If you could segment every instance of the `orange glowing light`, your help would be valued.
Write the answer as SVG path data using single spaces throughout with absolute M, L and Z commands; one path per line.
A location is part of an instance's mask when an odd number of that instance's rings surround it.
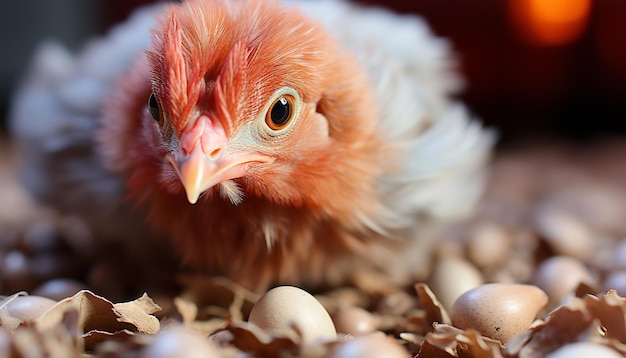
M 583 33 L 586 28 L 591 7 L 591 0 L 509 0 L 509 13 L 513 21 L 514 27 L 524 40 L 536 45 L 559 45 L 569 43 L 575 40 Z

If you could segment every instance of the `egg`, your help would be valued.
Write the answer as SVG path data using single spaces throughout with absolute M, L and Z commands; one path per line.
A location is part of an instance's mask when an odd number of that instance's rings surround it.
M 594 243 L 594 236 L 592 232 L 582 221 L 571 215 L 561 210 L 548 206 L 538 208 L 535 218 L 535 222 L 538 230 L 552 248 L 557 254 L 581 258 L 585 258 L 592 250 Z
M 531 282 L 544 290 L 549 295 L 551 306 L 559 304 L 568 294 L 572 294 L 580 282 L 586 283 L 588 285 L 595 286 L 595 281 L 586 267 L 579 260 L 565 256 L 554 256 L 542 262 L 538 267 Z
M 337 346 L 330 354 L 329 358 L 378 358 L 382 357 L 389 358 L 405 358 L 409 356 L 407 351 L 401 345 L 391 338 L 380 332 L 375 332 L 367 335 L 360 336 L 349 340 Z
M 7 316 L 17 319 L 22 322 L 33 322 L 41 315 L 57 303 L 57 302 L 49 298 L 32 295 L 30 296 L 20 296 L 9 298 L 2 302 L 0 302 L 0 315 Z
M 333 340 L 337 339 L 337 333 L 330 315 L 317 299 L 307 292 L 299 288 L 291 286 L 279 286 L 268 291 L 255 303 L 247 320 L 268 333 L 285 331 L 290 329 L 292 325 L 297 326 L 304 342 Z
M 189 328 L 181 327 L 173 327 L 164 330 L 155 335 L 153 342 L 142 350 L 140 356 L 142 358 L 173 358 L 181 357 L 188 358 L 217 357 L 221 355 L 216 347 L 211 343 L 209 339 L 198 332 Z
M 446 309 L 450 309 L 457 298 L 467 291 L 476 287 L 484 283 L 483 276 L 477 268 L 469 262 L 459 257 L 446 257 L 439 260 L 436 264 L 432 274 L 429 280 L 429 285 L 436 296 Z
M 548 358 L 585 358 L 589 357 L 600 358 L 613 358 L 624 357 L 616 351 L 606 346 L 597 343 L 587 342 L 578 342 L 576 343 L 566 345 L 551 353 L 546 356 Z
M 512 246 L 512 241 L 510 236 L 500 225 L 484 223 L 474 228 L 470 237 L 467 248 L 468 252 L 468 257 L 476 264 L 481 267 L 492 267 L 500 265 L 508 259 Z
M 511 337 L 526 330 L 536 317 L 538 313 L 548 302 L 548 297 L 542 290 L 535 286 L 519 284 L 490 283 L 479 286 L 463 294 L 457 299 L 452 308 L 451 315 L 452 323 L 460 329 L 475 329 L 483 335 L 506 343 Z
M 333 314 L 333 321 L 338 332 L 355 336 L 357 336 L 370 333 L 376 330 L 378 325 L 378 319 L 366 310 L 362 308 L 354 306 L 346 306 L 348 307 L 343 307 Z

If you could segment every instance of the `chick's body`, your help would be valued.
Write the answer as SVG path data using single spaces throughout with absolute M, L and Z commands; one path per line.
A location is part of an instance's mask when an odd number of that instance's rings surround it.
M 189 0 L 181 4 L 145 8 L 74 59 L 52 44 L 40 50 L 32 72 L 16 96 L 12 124 L 25 158 L 24 181 L 37 196 L 63 210 L 81 213 L 97 235 L 119 237 L 146 235 L 169 237 L 185 262 L 199 271 L 224 274 L 250 287 L 262 289 L 271 283 L 336 284 L 359 270 L 378 270 L 401 282 L 419 273 L 416 251 L 427 252 L 429 229 L 468 212 L 479 196 L 485 175 L 484 168 L 494 136 L 470 118 L 462 106 L 449 97 L 458 85 L 446 43 L 433 37 L 419 18 L 397 16 L 382 10 L 361 8 L 338 0 L 281 4 L 255 1 Z

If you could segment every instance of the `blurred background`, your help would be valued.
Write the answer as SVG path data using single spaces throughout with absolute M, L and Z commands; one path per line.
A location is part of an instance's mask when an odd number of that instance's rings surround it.
M 500 129 L 503 145 L 537 138 L 582 141 L 626 133 L 626 46 L 622 43 L 626 30 L 626 1 L 613 0 L 433 0 L 397 1 L 363 0 L 364 3 L 388 7 L 402 13 L 417 13 L 426 18 L 437 35 L 448 38 L 459 55 L 461 70 L 468 82 L 462 97 L 483 121 Z M 144 0 L 35 0 L 17 2 L 0 0 L 0 42 L 3 46 L 0 62 L 0 131 L 6 131 L 6 115 L 11 91 L 25 71 L 36 45 L 46 39 L 57 39 L 76 51 L 89 37 L 104 33 L 109 26 L 124 19 L 132 9 L 150 1 Z

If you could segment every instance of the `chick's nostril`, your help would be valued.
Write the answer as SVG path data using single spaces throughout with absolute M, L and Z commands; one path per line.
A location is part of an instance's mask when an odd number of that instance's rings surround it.
M 214 158 L 220 155 L 221 151 L 221 148 L 218 148 L 214 150 L 209 154 L 210 158 Z

